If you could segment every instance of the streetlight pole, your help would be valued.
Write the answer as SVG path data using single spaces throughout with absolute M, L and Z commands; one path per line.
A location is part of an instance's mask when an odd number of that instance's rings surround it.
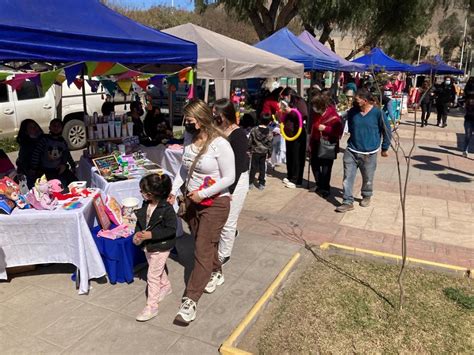
M 464 50 L 466 39 L 467 19 L 468 21 L 467 15 L 466 17 L 464 27 L 463 36 L 461 52 L 461 54 L 459 67 L 462 71 L 462 66 Z

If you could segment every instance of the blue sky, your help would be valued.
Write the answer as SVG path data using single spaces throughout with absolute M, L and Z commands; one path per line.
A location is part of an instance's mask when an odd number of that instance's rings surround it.
M 134 7 L 144 9 L 154 6 L 161 5 L 171 6 L 173 1 L 175 7 L 177 7 L 190 10 L 194 9 L 194 1 L 191 0 L 111 0 L 111 2 L 120 5 Z

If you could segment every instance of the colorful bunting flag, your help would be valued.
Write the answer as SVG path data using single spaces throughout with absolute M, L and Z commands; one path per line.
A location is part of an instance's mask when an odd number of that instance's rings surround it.
M 31 77 L 29 80 L 34 82 L 37 87 L 41 87 L 42 85 L 41 81 L 41 77 L 39 73 L 38 74 L 38 75 L 34 77 Z
M 64 70 L 66 77 L 67 81 L 67 85 L 70 86 L 74 81 L 75 83 L 76 78 L 84 67 L 84 63 L 80 63 L 67 67 L 65 67 Z
M 15 79 L 21 79 L 25 80 L 28 79 L 33 78 L 39 75 L 39 73 L 18 73 L 16 74 L 15 75 Z
M 108 75 L 116 75 L 124 73 L 129 71 L 129 69 L 121 64 L 120 63 L 116 63 L 113 67 L 101 75 L 107 76 Z
M 97 92 L 100 84 L 100 81 L 94 80 L 87 80 L 87 84 L 88 83 L 90 87 L 92 92 Z
M 89 77 L 90 80 L 93 76 L 93 73 L 98 65 L 98 62 L 86 62 L 86 68 L 87 74 Z
M 110 95 L 113 95 L 114 93 L 117 89 L 117 84 L 110 80 L 102 80 L 100 81 L 103 86 Z
M 161 74 L 153 76 L 149 79 L 149 83 L 154 85 L 158 87 L 161 87 L 163 82 L 163 80 L 166 76 Z
M 7 80 L 5 83 L 9 85 L 16 91 L 20 89 L 23 84 L 25 80 L 26 79 L 21 78 L 17 79 L 13 78 L 14 79 Z
M 189 80 L 190 77 L 192 80 L 192 68 L 190 67 L 186 67 L 188 68 L 183 69 L 178 72 L 178 77 L 180 82 L 182 82 L 187 81 L 188 83 L 192 83 Z
M 6 72 L 0 72 L 0 81 L 1 81 L 5 80 L 8 76 L 12 75 L 12 73 Z
M 92 76 L 97 76 L 101 75 L 105 73 L 114 67 L 115 63 L 111 62 L 99 62 L 96 67 L 93 71 Z
M 43 93 L 46 93 L 49 89 L 54 83 L 61 70 L 56 70 L 54 71 L 50 71 L 42 73 L 40 73 L 41 77 L 41 81 Z
M 140 73 L 142 72 L 138 72 L 133 70 L 129 70 L 129 71 L 118 76 L 118 80 L 128 79 L 130 78 L 137 77 L 142 74 Z
M 59 74 L 56 79 L 55 84 L 62 85 L 63 82 L 66 81 L 66 76 L 62 74 Z
M 83 80 L 78 78 L 79 79 L 74 80 L 74 83 L 76 87 L 80 90 L 81 90 L 84 84 L 84 81 Z
M 135 82 L 142 90 L 146 91 L 149 84 L 149 81 L 147 80 L 135 80 Z
M 187 99 L 193 99 L 194 97 L 194 91 L 192 83 L 189 87 L 188 96 L 187 94 Z
M 132 82 L 132 80 L 128 79 L 124 79 L 126 80 L 121 80 L 117 82 L 117 83 L 120 88 L 125 94 L 129 94 L 131 88 Z

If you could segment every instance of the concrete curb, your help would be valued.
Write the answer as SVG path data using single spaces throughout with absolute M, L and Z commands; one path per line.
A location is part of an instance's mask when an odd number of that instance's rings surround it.
M 331 248 L 347 251 L 359 254 L 367 254 L 375 257 L 379 257 L 398 260 L 397 262 L 402 260 L 402 256 L 398 255 L 371 250 L 353 247 L 339 244 L 331 243 L 326 242 L 320 245 L 320 250 L 327 250 Z M 465 267 L 458 266 L 446 264 L 424 260 L 415 258 L 407 257 L 407 263 L 413 263 L 445 270 L 450 272 L 461 273 L 465 276 L 472 278 L 473 276 L 472 270 L 470 270 Z
M 279 288 L 287 275 L 299 259 L 301 255 L 298 251 L 290 260 L 280 272 L 265 292 L 250 310 L 242 321 L 238 325 L 226 340 L 222 344 L 219 349 L 220 354 L 225 355 L 247 355 L 252 354 L 234 346 L 235 343 L 244 331 L 250 326 L 252 322 L 269 300 Z

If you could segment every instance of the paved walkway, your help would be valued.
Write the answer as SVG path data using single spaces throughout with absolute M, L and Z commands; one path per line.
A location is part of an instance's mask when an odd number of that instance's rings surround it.
M 417 129 L 417 144 L 412 160 L 407 199 L 408 256 L 474 269 L 474 146 L 471 146 L 471 159 L 463 158 L 459 149 L 463 136 L 463 117 L 449 117 L 448 127 L 443 129 L 432 125 Z M 391 253 L 400 255 L 401 249 L 400 242 L 402 214 L 399 201 L 398 178 L 394 153 L 390 151 L 390 158 L 379 158 L 375 181 L 375 192 L 370 208 L 362 208 L 355 204 L 355 210 L 344 214 L 335 213 L 334 209 L 342 201 L 342 159 L 337 159 L 333 171 L 332 185 L 334 197 L 326 201 L 314 194 L 314 177 L 310 177 L 312 189 L 288 189 L 281 183 L 285 169 L 280 167 L 275 174 L 279 179 L 270 178 L 266 191 L 252 191 L 240 220 L 241 228 L 282 239 L 292 239 L 290 235 L 279 232 L 279 228 L 289 229 L 289 223 L 297 223 L 301 228 L 305 239 L 316 244 L 330 242 Z M 399 133 L 404 147 L 408 150 L 411 140 L 413 127 L 411 114 L 401 126 Z M 354 191 L 360 197 L 361 180 L 359 175 Z M 256 226 L 258 216 L 264 216 L 267 221 Z
M 262 294 L 283 266 L 300 247 L 300 236 L 315 244 L 329 242 L 399 254 L 400 246 L 401 214 L 398 199 L 398 183 L 394 155 L 392 151 L 387 159 L 380 158 L 375 180 L 375 194 L 371 207 L 363 209 L 357 205 L 355 210 L 344 214 L 334 213 L 335 206 L 341 201 L 342 171 L 342 158 L 336 161 L 333 175 L 334 197 L 326 201 L 306 189 L 286 189 L 281 182 L 284 169 L 277 170 L 264 191 L 251 190 L 240 220 L 240 233 L 231 262 L 225 269 L 226 282 L 213 295 L 204 295 L 199 304 L 197 320 L 185 329 L 172 324 L 190 267 L 192 256 L 192 243 L 190 238 L 181 239 L 179 247 L 180 262 L 171 260 L 168 264 L 174 291 L 163 303 L 158 317 L 148 323 L 137 323 L 134 318 L 145 302 L 145 284 L 143 272 L 138 273 L 134 283 L 113 285 L 93 282 L 93 288 L 88 296 L 77 295 L 70 277 L 71 267 L 58 265 L 40 267 L 35 272 L 13 278 L 10 283 L 0 282 L 0 349 L 2 354 L 32 353 L 122 353 L 215 354 L 219 346 Z M 407 203 L 408 225 L 408 252 L 409 256 L 445 263 L 474 268 L 474 160 L 463 159 L 457 147 L 461 139 L 462 119 L 450 117 L 448 129 L 431 126 L 418 131 L 418 144 L 414 154 Z M 402 125 L 399 133 L 405 146 L 409 143 L 411 125 Z

